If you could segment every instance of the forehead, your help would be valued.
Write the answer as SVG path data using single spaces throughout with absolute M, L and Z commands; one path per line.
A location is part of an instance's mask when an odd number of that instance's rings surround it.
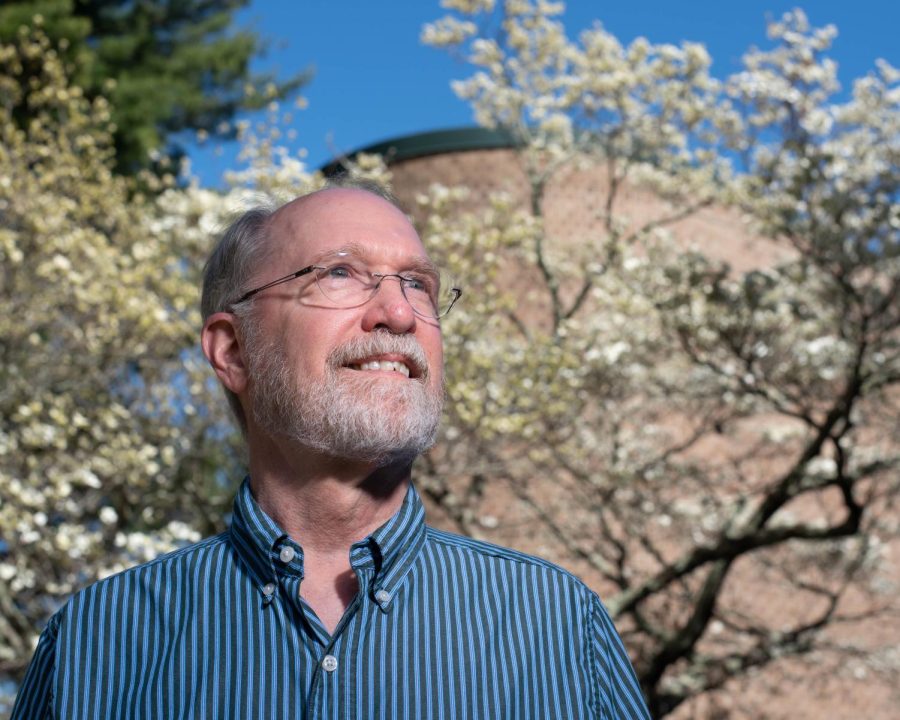
M 292 263 L 301 265 L 313 262 L 326 253 L 353 248 L 365 259 L 374 263 L 394 264 L 420 261 L 428 257 L 415 230 L 401 211 L 386 200 L 365 191 L 354 189 L 330 189 L 300 198 L 277 211 L 270 221 L 269 238 L 273 258 L 276 263 Z

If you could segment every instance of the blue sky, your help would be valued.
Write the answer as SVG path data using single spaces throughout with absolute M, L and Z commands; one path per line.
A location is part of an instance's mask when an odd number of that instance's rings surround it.
M 271 70 L 285 76 L 307 67 L 315 71 L 312 81 L 302 92 L 309 101 L 309 109 L 295 114 L 296 146 L 308 148 L 308 165 L 318 167 L 339 152 L 348 152 L 384 139 L 424 131 L 473 124 L 469 105 L 457 99 L 450 89 L 450 81 L 468 76 L 469 69 L 446 53 L 418 43 L 422 25 L 444 14 L 437 0 L 254 0 L 238 17 L 239 24 L 255 29 L 272 44 L 266 56 L 256 62 L 256 70 Z M 776 0 L 732 2 L 717 0 L 602 2 L 598 0 L 570 0 L 563 19 L 570 38 L 598 20 L 625 44 L 642 35 L 655 43 L 689 40 L 705 43 L 714 61 L 713 73 L 722 77 L 738 69 L 741 55 L 752 45 L 766 46 L 765 27 L 766 17 L 777 18 L 792 7 L 802 7 L 814 26 L 836 24 L 839 33 L 831 54 L 837 60 L 843 86 L 872 69 L 877 58 L 883 58 L 900 67 L 900 44 L 896 38 L 900 20 L 900 4 L 883 0 L 817 0 L 801 4 Z M 219 186 L 222 171 L 233 165 L 233 150 L 218 157 L 203 149 L 191 151 L 194 171 L 204 185 Z

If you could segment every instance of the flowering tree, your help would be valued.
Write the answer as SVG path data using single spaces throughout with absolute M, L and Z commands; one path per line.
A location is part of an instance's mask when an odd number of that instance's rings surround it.
M 131 182 L 114 175 L 109 108 L 102 98 L 88 103 L 79 88 L 68 84 L 63 62 L 45 36 L 22 31 L 15 43 L 0 48 L 0 354 L 0 678 L 21 672 L 30 657 L 37 632 L 63 600 L 88 582 L 218 528 L 226 492 L 217 479 L 217 468 L 228 466 L 228 447 L 208 431 L 222 419 L 209 399 L 209 381 L 192 353 L 198 321 L 196 280 L 213 224 L 197 202 L 178 219 L 173 190 L 152 202 L 137 194 Z M 27 107 L 28 121 L 24 127 L 11 114 Z
M 724 711 L 732 701 L 715 690 L 741 685 L 761 669 L 777 663 L 780 672 L 863 656 L 880 671 L 897 673 L 889 652 L 896 637 L 875 648 L 837 637 L 835 628 L 882 615 L 891 607 L 879 571 L 880 552 L 898 533 L 890 512 L 898 500 L 900 361 L 900 74 L 885 63 L 855 84 L 849 101 L 837 102 L 836 65 L 825 56 L 835 30 L 811 28 L 799 10 L 768 26 L 774 49 L 748 53 L 742 71 L 722 82 L 709 76 L 710 59 L 699 45 L 653 46 L 640 38 L 625 48 L 599 25 L 570 42 L 557 18 L 562 4 L 508 0 L 499 11 L 491 1 L 444 2 L 454 13 L 425 28 L 423 40 L 459 53 L 478 70 L 454 89 L 472 103 L 478 122 L 517 133 L 530 190 L 525 204 L 499 194 L 480 210 L 459 210 L 465 191 L 437 189 L 420 201 L 430 214 L 423 228 L 434 252 L 466 279 L 467 302 L 447 320 L 449 417 L 444 442 L 427 460 L 427 494 L 466 532 L 509 542 L 516 521 L 482 510 L 498 484 L 517 502 L 530 537 L 542 538 L 567 563 L 595 578 L 629 646 L 653 715 L 698 711 L 697 696 Z M 784 246 L 786 262 L 742 275 L 697 253 L 675 250 L 666 228 L 711 203 L 734 205 L 753 219 L 758 230 Z M 600 220 L 583 238 L 554 234 L 545 212 L 547 194 L 585 167 L 606 180 L 592 201 Z M 639 223 L 622 208 L 624 189 L 651 188 L 667 209 Z

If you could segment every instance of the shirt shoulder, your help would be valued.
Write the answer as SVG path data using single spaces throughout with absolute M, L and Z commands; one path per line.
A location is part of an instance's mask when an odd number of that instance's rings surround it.
M 516 648 L 516 662 L 529 669 L 526 675 L 543 673 L 548 663 L 568 667 L 571 673 L 557 679 L 563 696 L 581 699 L 591 710 L 591 717 L 649 720 L 638 682 L 625 649 L 610 616 L 597 594 L 572 573 L 549 561 L 518 551 L 428 527 L 422 574 L 427 575 L 428 603 L 438 605 L 440 616 L 457 596 L 466 598 L 465 606 L 468 620 L 496 634 L 504 634 L 505 641 Z
M 177 619 L 180 607 L 195 605 L 189 598 L 192 593 L 203 592 L 207 584 L 197 582 L 198 578 L 214 575 L 216 566 L 233 565 L 227 532 L 173 551 L 95 582 L 74 594 L 54 614 L 43 632 L 20 689 L 13 714 L 15 718 L 49 718 L 52 708 L 58 709 L 57 702 L 67 702 L 72 698 L 63 691 L 74 676 L 82 677 L 82 671 L 91 662 L 99 662 L 106 672 L 142 651 L 137 646 L 144 634 L 163 627 L 167 618 Z
M 229 534 L 227 531 L 161 555 L 149 561 L 115 573 L 93 583 L 74 594 L 58 612 L 59 620 L 64 622 L 73 612 L 87 604 L 93 604 L 105 598 L 112 600 L 139 587 L 144 588 L 151 588 L 168 576 L 172 575 L 187 583 L 211 562 L 219 558 L 219 562 L 231 553 Z
M 597 599 L 597 595 L 582 580 L 566 569 L 548 560 L 506 547 L 426 526 L 426 541 L 440 548 L 445 552 L 473 560 L 477 559 L 499 572 L 503 570 L 522 573 L 535 573 L 552 577 L 555 581 L 568 586 L 573 590 L 584 593 L 586 600 Z

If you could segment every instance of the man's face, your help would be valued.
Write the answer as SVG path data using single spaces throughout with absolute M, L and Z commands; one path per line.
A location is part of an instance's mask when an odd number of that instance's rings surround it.
M 432 444 L 440 417 L 442 394 L 442 348 L 439 322 L 416 315 L 403 295 L 397 278 L 386 278 L 370 301 L 353 308 L 336 308 L 323 301 L 312 274 L 264 291 L 254 298 L 254 314 L 243 335 L 248 366 L 251 421 L 270 434 L 284 436 L 332 456 L 382 464 L 399 459 L 411 459 Z M 329 253 L 350 248 L 373 272 L 404 273 L 428 260 L 417 234 L 400 211 L 382 199 L 360 190 L 340 189 L 318 193 L 286 206 L 273 217 L 269 235 L 275 250 L 253 279 L 260 284 L 316 262 Z

